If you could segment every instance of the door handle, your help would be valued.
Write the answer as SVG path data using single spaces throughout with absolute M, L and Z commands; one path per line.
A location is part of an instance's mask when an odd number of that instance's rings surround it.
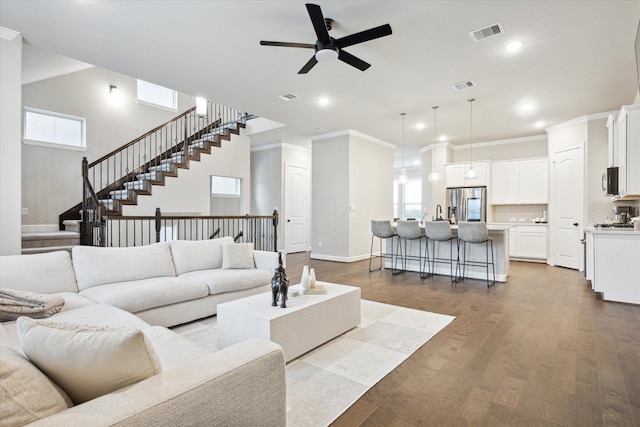
M 576 221 L 574 224 L 573 222 L 573 226 L 576 227 L 579 225 Z
M 291 222 L 290 218 L 289 220 L 288 218 L 287 222 Z

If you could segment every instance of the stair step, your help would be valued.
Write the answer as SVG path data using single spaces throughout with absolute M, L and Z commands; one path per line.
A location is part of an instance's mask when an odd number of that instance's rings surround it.
M 125 190 L 135 190 L 133 189 L 140 190 L 146 190 L 147 188 L 147 183 L 144 179 L 139 181 L 133 181 L 127 182 L 123 184 Z
M 108 210 L 115 210 L 114 207 L 114 203 L 115 203 L 113 199 L 102 199 L 98 201 Z
M 159 173 L 156 171 L 151 171 L 146 173 L 137 175 L 136 178 L 139 180 L 155 180 L 159 179 Z
M 169 158 L 161 160 L 161 164 L 164 165 L 168 164 L 181 163 L 183 162 L 184 155 L 181 151 L 180 153 L 176 153 L 174 154 Z
M 64 227 L 64 231 L 77 232 L 81 231 L 80 230 L 80 221 L 78 220 L 64 220 L 63 223 Z
M 32 233 L 22 233 L 22 249 L 35 248 L 44 248 L 64 246 L 71 246 L 79 244 L 80 234 L 79 232 L 63 231 L 58 231 L 54 232 Z
M 166 163 L 155 166 L 149 168 L 149 172 L 171 171 L 173 171 L 173 163 Z
M 109 192 L 109 196 L 113 199 L 128 199 L 129 197 L 129 190 L 124 189 L 126 190 L 119 190 L 111 191 Z

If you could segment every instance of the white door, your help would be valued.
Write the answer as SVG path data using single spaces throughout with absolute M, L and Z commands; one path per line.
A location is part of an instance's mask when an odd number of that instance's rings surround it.
M 584 177 L 584 144 L 557 151 L 552 154 L 551 186 L 552 198 L 549 210 L 551 214 L 551 261 L 553 265 L 582 270 L 582 246 L 581 242 L 583 229 Z
M 306 168 L 287 164 L 285 164 L 285 183 L 284 188 L 285 200 L 284 223 L 285 253 L 302 252 L 307 250 L 307 225 L 308 221 L 307 214 L 308 188 L 308 172 Z

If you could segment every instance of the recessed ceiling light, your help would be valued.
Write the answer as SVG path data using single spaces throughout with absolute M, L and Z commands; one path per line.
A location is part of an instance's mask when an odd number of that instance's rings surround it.
M 538 128 L 543 128 L 545 126 L 545 122 L 543 121 L 539 121 L 535 123 L 535 127 Z
M 329 99 L 326 97 L 321 97 L 318 99 L 318 103 L 322 106 L 327 106 L 329 103 Z
M 448 136 L 444 135 L 442 135 L 437 139 L 442 142 L 446 142 L 448 140 Z
M 523 112 L 527 113 L 533 111 L 534 109 L 534 108 L 533 104 L 529 103 L 525 103 L 520 106 L 520 110 Z
M 420 130 L 424 129 L 425 125 L 424 123 L 419 123 L 417 124 L 416 125 L 416 129 Z
M 513 41 L 505 46 L 505 50 L 510 53 L 514 53 L 520 50 L 523 46 L 523 42 L 521 41 Z

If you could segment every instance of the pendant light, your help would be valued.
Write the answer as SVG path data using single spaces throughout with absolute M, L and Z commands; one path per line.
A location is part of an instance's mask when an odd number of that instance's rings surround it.
M 436 152 L 437 148 L 436 117 L 436 110 L 440 107 L 436 106 L 432 106 L 434 114 L 434 124 L 433 129 L 434 131 L 432 161 L 432 172 L 428 176 L 428 181 L 431 183 L 437 183 L 442 179 L 441 174 L 437 171 L 436 164 Z
M 398 183 L 402 185 L 405 185 L 409 180 L 407 174 L 406 176 L 405 163 L 405 134 L 404 136 L 405 119 L 406 113 L 401 113 L 402 119 L 402 167 L 400 175 L 398 178 Z
M 471 98 L 467 100 L 470 106 L 470 165 L 468 170 L 466 171 L 465 176 L 466 179 L 476 179 L 478 175 L 476 171 L 474 170 L 473 165 L 473 155 L 472 151 L 473 147 L 473 113 L 472 104 L 475 100 L 475 98 Z

